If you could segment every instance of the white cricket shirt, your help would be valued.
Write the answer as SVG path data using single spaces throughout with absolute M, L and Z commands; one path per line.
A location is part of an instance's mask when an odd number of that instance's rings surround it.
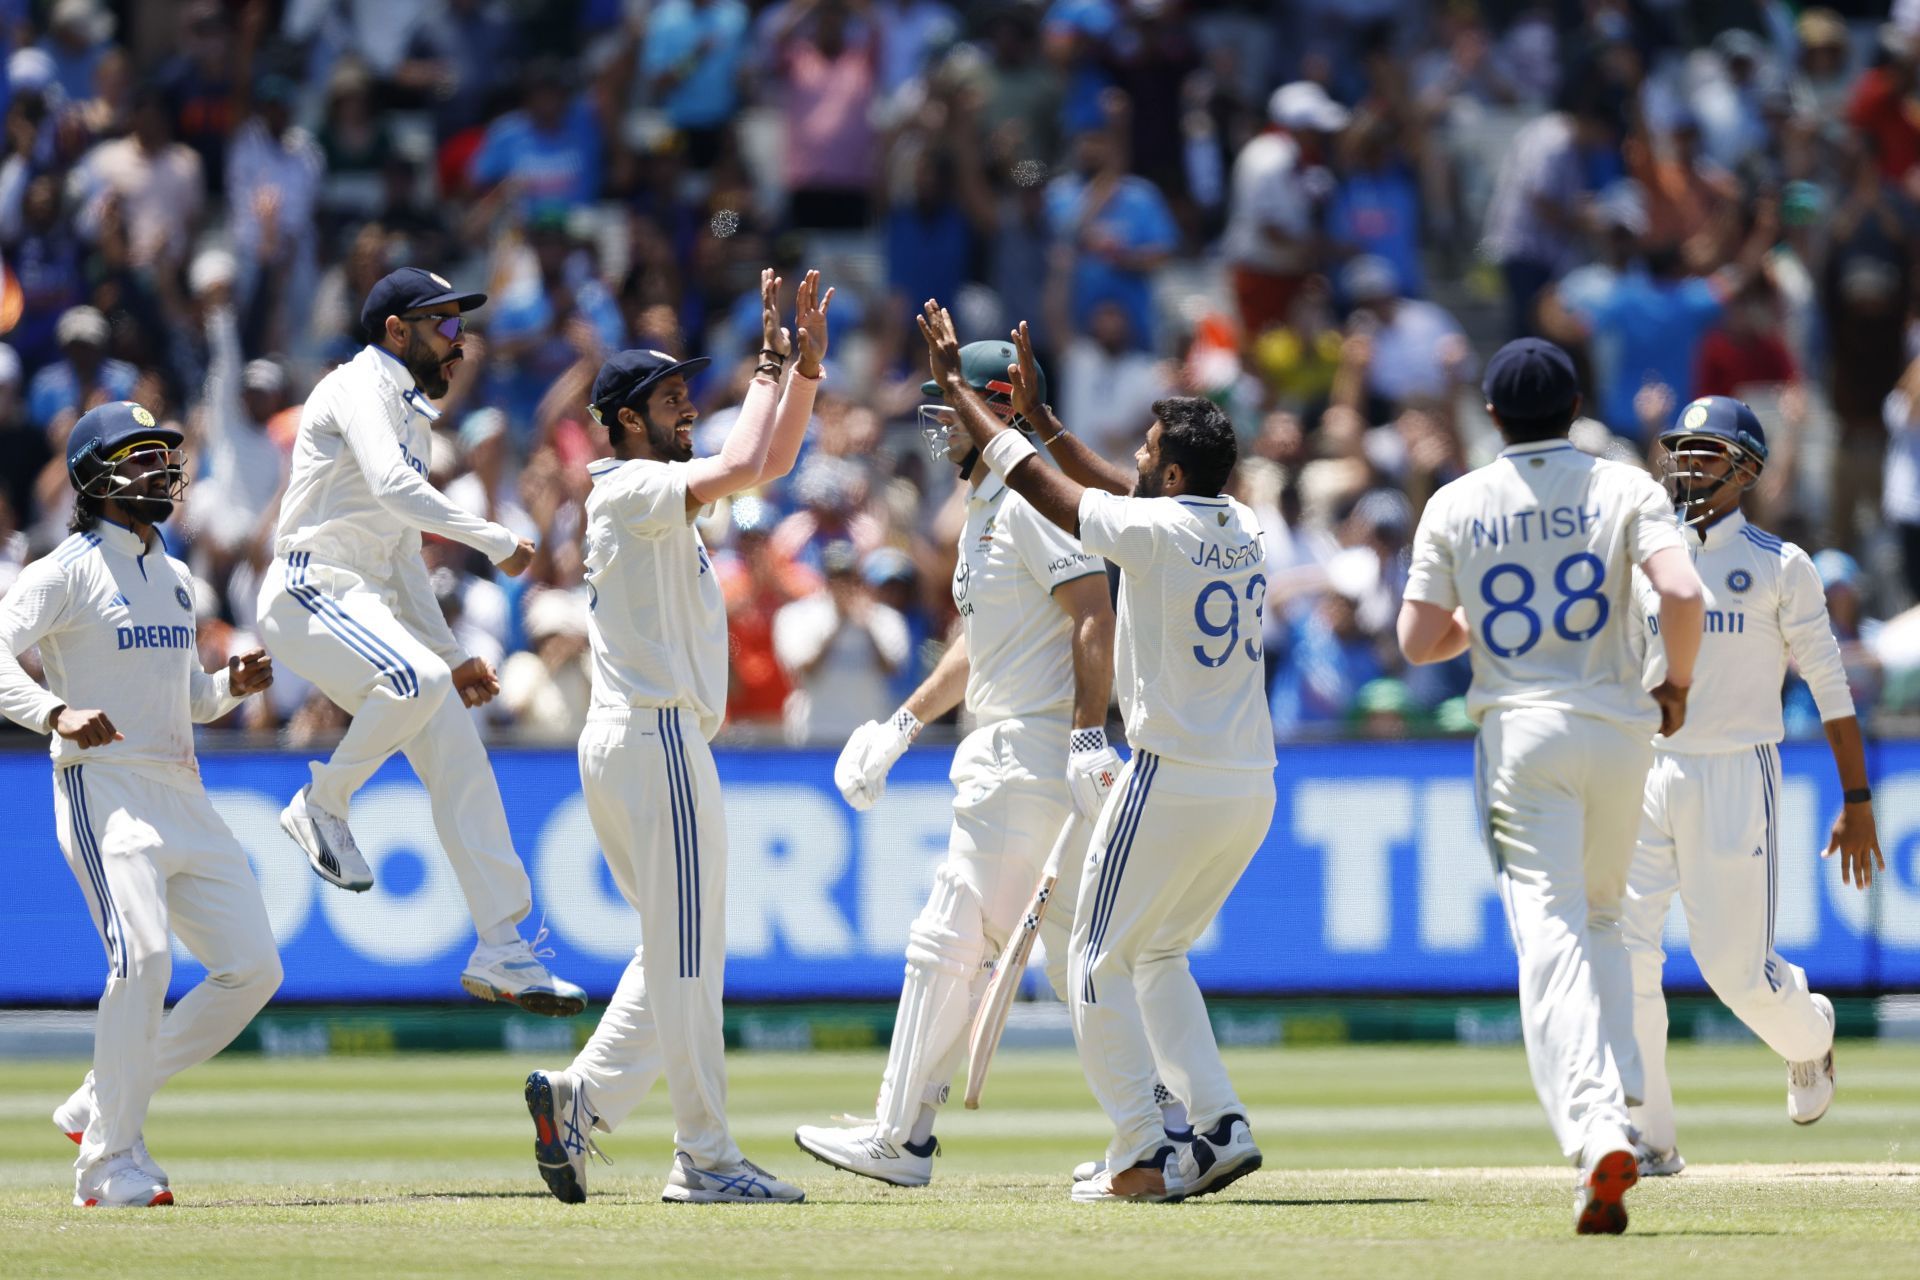
M 1777 743 L 1784 737 L 1781 692 L 1790 658 L 1807 681 L 1823 722 L 1855 715 L 1839 645 L 1832 633 L 1822 584 L 1806 552 L 1755 527 L 1737 510 L 1707 529 L 1704 541 L 1691 533 L 1686 540 L 1706 591 L 1705 632 L 1682 729 L 1672 737 L 1654 736 L 1657 748 L 1686 753 L 1714 753 Z M 1635 573 L 1635 588 L 1645 644 L 1644 683 L 1649 689 L 1666 679 L 1665 653 L 1658 635 L 1658 598 L 1643 574 Z
M 1540 707 L 1582 714 L 1653 732 L 1659 721 L 1658 709 L 1642 687 L 1631 570 L 1662 548 L 1684 546 L 1682 529 L 1660 484 L 1637 467 L 1592 457 L 1558 439 L 1510 446 L 1492 463 L 1442 487 L 1428 502 L 1416 532 L 1405 598 L 1450 609 L 1464 605 L 1471 634 L 1472 683 L 1468 697 L 1468 713 L 1477 724 L 1489 708 Z
M 518 541 L 508 528 L 466 511 L 434 489 L 428 479 L 432 423 L 439 417 L 399 358 L 372 345 L 322 378 L 304 405 L 276 530 L 275 555 L 307 551 L 315 560 L 350 568 L 382 584 L 398 578 L 404 557 L 418 558 L 418 532 L 434 533 L 474 547 L 496 564 L 512 554 Z
M 1075 692 L 1071 645 L 1072 619 L 1051 597 L 1055 588 L 1081 577 L 1105 574 L 1100 561 L 1084 552 L 1070 535 L 1039 515 L 1025 498 L 1009 490 L 1002 479 L 990 473 L 968 497 L 951 592 L 965 629 L 969 666 L 966 706 L 980 723 L 1016 718 L 1071 716 Z
M 227 670 L 206 674 L 200 663 L 187 566 L 166 556 L 157 539 L 150 552 L 128 528 L 101 520 L 89 533 L 71 535 L 48 555 L 27 566 L 0 604 L 0 712 L 27 729 L 49 733 L 55 767 L 81 763 L 135 764 L 198 773 L 191 726 L 225 716 L 241 699 L 231 696 Z M 50 716 L 62 704 L 75 710 L 103 710 L 124 739 L 87 749 L 51 733 Z M 15 656 L 38 643 L 46 689 L 27 676 Z
M 586 501 L 585 575 L 590 594 L 589 634 L 592 658 L 592 706 L 683 707 L 696 713 L 703 736 L 711 740 L 724 720 L 728 679 L 728 644 L 724 598 L 703 543 L 687 512 L 687 464 L 607 458 L 588 467 L 594 485 Z
M 1173 760 L 1221 769 L 1272 769 L 1276 759 L 1264 682 L 1262 620 L 1267 584 L 1266 548 L 1258 518 L 1244 505 L 1228 497 L 1132 498 L 1087 489 L 1079 504 L 1080 538 L 1086 551 L 1113 560 L 1122 570 L 1117 612 L 1115 680 L 1130 745 Z

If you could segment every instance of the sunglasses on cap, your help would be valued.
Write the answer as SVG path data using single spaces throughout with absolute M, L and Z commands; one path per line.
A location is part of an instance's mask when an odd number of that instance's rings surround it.
M 401 315 L 402 322 L 436 321 L 432 328 L 446 340 L 451 341 L 458 337 L 463 331 L 466 323 L 462 315 L 440 316 L 429 314 Z

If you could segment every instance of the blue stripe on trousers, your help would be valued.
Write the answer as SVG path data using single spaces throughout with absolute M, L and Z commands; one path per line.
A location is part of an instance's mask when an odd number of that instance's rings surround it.
M 679 754 L 689 839 L 691 879 L 690 910 L 692 921 L 691 976 L 699 977 L 703 940 L 703 920 L 700 878 L 700 855 L 694 785 L 691 775 L 690 759 L 684 745 L 684 725 L 681 713 L 677 709 L 670 717 Z
M 102 931 L 109 952 L 110 966 L 115 974 L 124 979 L 129 972 L 123 925 L 112 899 L 104 868 L 104 861 L 93 833 L 80 766 L 72 766 L 63 772 L 62 782 L 67 787 L 71 821 L 75 842 L 101 905 Z
M 1756 746 L 1755 751 L 1761 774 L 1763 807 L 1765 818 L 1763 849 L 1766 865 L 1766 932 L 1763 955 L 1763 968 L 1770 988 L 1776 992 L 1779 988 L 1774 978 L 1771 964 L 1776 900 L 1774 874 L 1776 861 L 1775 796 L 1767 752 L 1765 746 Z
M 1092 970 L 1101 952 L 1117 899 L 1118 890 L 1158 764 L 1158 758 L 1143 751 L 1137 751 L 1134 774 L 1129 779 L 1129 794 L 1123 798 L 1122 810 L 1110 835 L 1106 860 L 1103 866 L 1088 940 L 1084 999 L 1088 1003 L 1098 1003 Z
M 290 594 L 341 640 L 388 678 L 401 697 L 412 697 L 418 694 L 418 679 L 410 664 L 367 627 L 345 611 L 337 602 L 307 581 L 306 572 L 310 558 L 310 553 L 296 552 L 287 557 L 290 571 L 297 570 L 297 581 L 290 577 L 287 585 Z
M 679 938 L 679 975 L 684 978 L 699 977 L 699 904 L 697 894 L 697 839 L 691 793 L 687 778 L 687 761 L 679 734 L 677 710 L 663 707 L 658 713 L 658 725 L 666 766 L 675 851 L 675 880 Z

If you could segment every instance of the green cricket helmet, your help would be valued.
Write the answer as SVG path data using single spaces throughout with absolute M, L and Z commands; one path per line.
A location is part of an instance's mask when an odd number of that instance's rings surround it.
M 990 340 L 970 343 L 960 349 L 960 366 L 963 380 L 991 405 L 1010 405 L 1013 389 L 1006 370 L 1018 362 L 1018 351 L 1011 342 Z M 937 402 L 920 405 L 918 412 L 921 432 L 935 461 L 945 459 L 947 446 L 947 427 L 953 410 L 939 399 L 942 393 L 937 383 L 929 379 L 921 385 L 922 393 Z M 1042 403 L 1046 402 L 1047 385 L 1045 372 L 1036 365 L 1038 398 Z M 961 478 L 969 476 L 976 458 L 977 450 L 961 463 Z M 1034 426 L 1018 416 L 1009 417 L 1011 424 L 1024 431 L 1032 431 Z

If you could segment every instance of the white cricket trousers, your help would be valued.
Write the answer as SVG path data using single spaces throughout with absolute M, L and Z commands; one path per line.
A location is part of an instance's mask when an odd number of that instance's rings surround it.
M 1162 1114 L 1153 1096 L 1156 1078 L 1187 1104 L 1192 1130 L 1204 1133 L 1229 1113 L 1245 1114 L 1217 1049 L 1204 1000 L 1189 968 L 1188 951 L 1216 916 L 1268 832 L 1275 804 L 1274 779 L 1270 770 L 1236 770 L 1184 763 L 1135 749 L 1094 828 L 1085 861 L 1069 947 L 1069 1004 L 1080 1058 L 1092 1091 L 1116 1129 L 1106 1154 L 1108 1168 L 1122 1170 L 1154 1154 L 1166 1142 Z
M 1662 989 L 1663 929 L 1676 890 L 1687 918 L 1690 951 L 1713 992 L 1771 1049 L 1790 1062 L 1820 1058 L 1832 1047 L 1833 1029 L 1812 1002 L 1804 970 L 1784 960 L 1774 949 L 1773 935 L 1778 896 L 1780 766 L 1777 748 L 1770 744 L 1721 753 L 1689 754 L 1657 751 L 1647 779 L 1638 841 L 1627 886 L 1624 916 L 1633 980 L 1635 1034 L 1645 1079 L 1641 1105 L 1633 1110 L 1634 1122 L 1650 1145 L 1662 1152 L 1677 1146 L 1673 1099 L 1665 1062 L 1668 1022 Z
M 621 893 L 640 916 L 642 940 L 596 1030 L 568 1068 L 586 1086 L 588 1108 L 610 1132 L 643 1101 L 656 1079 L 664 1072 L 676 1126 L 675 1144 L 703 1168 L 722 1168 L 743 1158 L 727 1127 L 722 1001 L 725 957 L 726 828 L 717 768 L 694 714 L 678 708 L 593 708 L 578 747 L 585 802 L 605 858 Z
M 328 812 L 347 819 L 351 798 L 393 753 L 403 751 L 429 796 L 434 825 L 479 932 L 523 920 L 531 909 L 530 878 L 514 849 L 496 779 L 475 725 L 452 687 L 451 671 L 396 617 L 394 592 L 350 569 L 311 560 L 304 552 L 274 559 L 263 576 L 259 605 L 260 630 L 273 658 L 316 686 L 353 718 L 329 760 L 312 764 L 311 802 Z
M 280 986 L 282 970 L 265 905 L 245 853 L 211 805 L 197 778 L 182 769 L 180 778 L 131 766 L 75 764 L 54 769 L 54 803 L 57 838 L 105 946 L 109 965 L 106 986 L 98 1006 L 93 1060 L 94 1110 L 81 1144 L 77 1168 L 130 1148 L 141 1134 L 152 1095 L 173 1076 L 211 1057 L 235 1038 Z M 172 966 L 170 930 L 205 967 L 208 975 L 162 1017 Z
M 1632 1033 L 1632 984 L 1622 925 L 1622 903 L 1639 817 L 1634 797 L 1640 796 L 1653 752 L 1647 731 L 1549 708 L 1491 709 L 1482 722 L 1476 745 L 1477 794 L 1518 961 L 1522 1025 L 1532 1078 L 1564 1155 L 1579 1162 L 1591 1144 L 1617 1145 L 1628 1125 L 1628 1099 L 1639 1097 L 1640 1070 Z

